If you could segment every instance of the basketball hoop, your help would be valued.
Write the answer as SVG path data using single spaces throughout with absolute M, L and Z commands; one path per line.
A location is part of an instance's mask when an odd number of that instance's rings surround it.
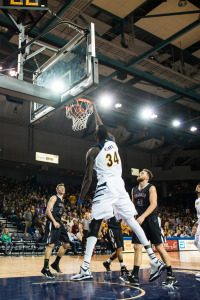
M 76 100 L 76 103 L 73 103 L 68 106 L 66 106 L 66 116 L 68 119 L 72 119 L 72 129 L 75 131 L 82 130 L 86 128 L 88 118 L 93 112 L 93 106 L 91 101 L 85 99 L 79 98 L 81 99 Z

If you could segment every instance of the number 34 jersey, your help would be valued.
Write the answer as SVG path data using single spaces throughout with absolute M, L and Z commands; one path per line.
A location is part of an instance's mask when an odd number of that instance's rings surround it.
M 96 170 L 97 174 L 98 183 L 102 182 L 107 181 L 108 177 L 114 177 L 121 178 L 122 173 L 121 160 L 118 152 L 118 148 L 115 142 L 112 140 L 108 138 L 101 142 L 93 146 L 99 147 L 101 150 L 97 156 L 95 160 L 94 169 Z

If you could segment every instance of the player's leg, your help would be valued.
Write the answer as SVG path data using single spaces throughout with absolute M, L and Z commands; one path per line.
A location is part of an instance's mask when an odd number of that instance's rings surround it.
M 123 281 L 128 283 L 129 282 L 129 278 L 131 274 L 130 273 L 127 269 L 125 265 L 124 266 L 123 257 L 123 252 L 122 254 L 123 247 L 118 247 L 116 251 L 117 252 L 117 256 L 120 264 L 121 270 L 120 279 Z
M 195 236 L 194 244 L 198 249 L 200 252 L 200 223 L 196 229 L 196 233 Z M 199 272 L 195 275 L 198 279 L 200 276 L 200 272 Z
M 113 250 L 115 250 L 112 254 L 110 258 L 106 261 L 103 264 L 107 271 L 109 272 L 111 271 L 110 267 L 110 263 L 111 264 L 113 260 L 117 258 L 117 250 L 116 252 L 117 246 L 113 230 L 113 228 L 109 228 L 108 231 L 109 237 L 112 247 Z
M 42 274 L 49 278 L 55 278 L 55 277 L 50 271 L 49 266 L 49 262 L 53 248 L 54 248 L 55 244 L 48 244 L 45 251 L 44 258 L 44 266 L 42 270 L 41 271 Z
M 102 222 L 102 219 L 96 220 L 97 219 L 93 219 L 90 224 L 90 227 L 87 240 L 85 253 L 84 258 L 84 262 L 81 266 L 80 268 L 80 272 L 74 276 L 71 277 L 70 280 L 82 280 L 86 279 L 93 278 L 92 274 L 89 267 L 91 259 L 95 244 L 96 244 L 99 230 Z
M 177 283 L 177 281 L 175 275 L 173 273 L 171 265 L 170 258 L 168 254 L 164 248 L 163 244 L 159 244 L 161 245 L 155 245 L 156 248 L 160 255 L 162 259 L 165 263 L 167 267 L 167 276 L 166 281 L 163 282 L 162 285 L 172 285 L 176 283 Z
M 67 232 L 63 224 L 61 222 L 60 226 L 59 231 L 60 234 L 59 239 L 62 243 L 61 247 L 60 247 L 55 260 L 51 265 L 52 268 L 58 273 L 62 273 L 62 272 L 59 267 L 59 264 L 60 260 L 63 256 L 69 247 L 70 246 L 69 239 Z
M 71 244 L 63 242 L 59 249 L 58 254 L 57 252 L 57 256 L 55 260 L 51 265 L 52 268 L 58 273 L 62 273 L 61 269 L 60 271 L 59 263 L 61 258 L 63 257 L 70 245 Z
M 119 198 L 117 202 L 115 203 L 114 207 L 114 211 L 117 219 L 121 218 L 125 219 L 124 220 L 137 236 L 140 241 L 143 245 L 150 259 L 151 268 L 150 272 L 150 276 L 149 280 L 150 282 L 156 280 L 162 273 L 166 266 L 163 262 L 156 258 L 156 257 L 150 245 L 142 228 L 139 224 L 135 219 L 134 217 L 137 213 L 133 204 L 130 200 L 129 196 L 125 198 Z
M 132 278 L 130 279 L 130 283 L 135 286 L 139 286 L 139 271 L 142 261 L 142 248 L 143 246 L 138 239 L 136 235 L 135 237 L 136 241 L 132 241 L 134 242 L 134 266 L 132 272 Z

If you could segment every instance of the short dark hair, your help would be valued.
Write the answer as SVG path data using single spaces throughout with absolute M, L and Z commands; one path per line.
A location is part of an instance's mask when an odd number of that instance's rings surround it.
M 108 131 L 106 127 L 107 126 L 101 125 L 99 125 L 96 131 L 96 137 L 97 137 L 99 141 L 101 141 L 107 138 L 108 138 Z
M 144 171 L 148 174 L 149 178 L 149 181 L 151 181 L 153 177 L 153 173 L 149 170 L 148 169 L 144 169 Z
M 60 186 L 64 186 L 64 183 L 61 183 L 56 186 L 56 192 Z

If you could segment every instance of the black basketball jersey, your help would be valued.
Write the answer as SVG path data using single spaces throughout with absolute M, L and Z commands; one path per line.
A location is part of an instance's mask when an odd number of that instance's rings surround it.
M 150 204 L 149 197 L 149 189 L 151 188 L 152 184 L 149 184 L 141 190 L 140 191 L 139 186 L 135 187 L 133 190 L 134 204 L 136 209 L 138 213 L 138 216 L 140 216 L 146 211 Z M 157 207 L 156 209 L 149 215 L 156 214 L 157 212 Z
M 64 212 L 64 200 L 61 200 L 57 195 L 57 199 L 51 211 L 51 212 L 53 216 L 56 221 L 61 221 L 61 218 Z
M 121 220 L 117 221 L 115 217 L 111 217 L 113 218 L 108 219 L 108 227 L 119 229 L 121 229 Z

